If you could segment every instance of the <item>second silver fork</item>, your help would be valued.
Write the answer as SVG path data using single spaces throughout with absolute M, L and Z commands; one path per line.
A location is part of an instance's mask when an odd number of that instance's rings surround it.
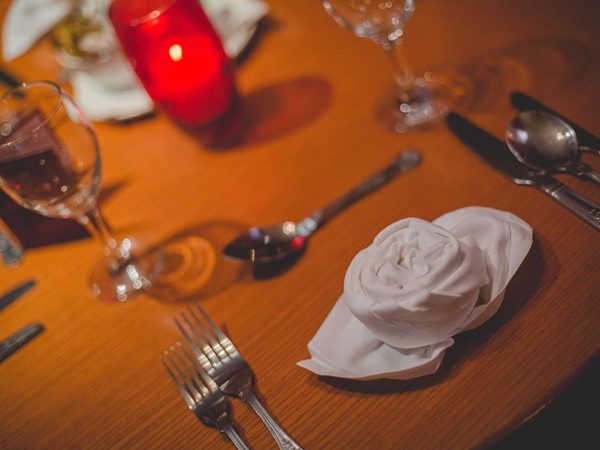
M 247 403 L 261 419 L 272 435 L 280 449 L 287 450 L 303 450 L 300 446 L 283 430 L 262 404 L 257 394 L 255 375 L 251 368 L 231 341 L 198 304 L 194 304 L 196 313 L 192 307 L 188 307 L 189 316 L 181 312 L 181 320 L 175 319 L 178 327 L 201 365 L 219 386 L 224 393 L 239 398 Z
M 217 429 L 221 432 L 226 434 L 238 450 L 250 450 L 236 430 L 232 416 L 230 403 L 216 384 L 190 353 L 183 348 L 179 342 L 164 352 L 160 359 L 169 375 L 187 404 L 189 408 L 204 425 Z

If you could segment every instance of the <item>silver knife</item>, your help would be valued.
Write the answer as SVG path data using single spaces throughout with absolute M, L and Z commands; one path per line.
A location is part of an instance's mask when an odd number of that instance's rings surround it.
M 36 282 L 33 278 L 25 281 L 9 291 L 0 298 L 0 311 L 1 311 L 13 302 L 30 289 L 35 286 Z
M 0 82 L 11 88 L 15 88 L 21 84 L 21 81 L 19 80 L 13 75 L 7 71 L 4 67 L 0 67 Z
M 463 117 L 451 111 L 446 118 L 446 122 L 451 131 L 465 144 L 469 147 L 483 160 L 517 184 L 536 187 L 567 208 L 600 232 L 600 206 L 570 188 L 550 175 L 532 171 L 515 158 L 505 143 Z
M 39 322 L 34 322 L 20 329 L 0 343 L 0 362 L 3 361 L 37 336 L 46 328 Z
M 17 299 L 22 295 L 35 286 L 36 282 L 34 279 L 29 279 L 9 291 L 0 297 L 0 311 L 5 308 Z

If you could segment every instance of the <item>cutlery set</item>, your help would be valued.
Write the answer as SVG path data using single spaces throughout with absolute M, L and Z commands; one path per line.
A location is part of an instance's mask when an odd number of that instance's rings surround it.
M 33 322 L 21 328 L 0 342 L 0 362 L 2 362 L 37 336 L 44 330 L 44 326 L 38 322 Z M 36 285 L 36 280 L 30 279 L 20 284 L 0 297 L 0 312 L 7 307 Z
M 589 153 L 600 156 L 600 139 L 541 103 L 521 92 L 514 92 L 511 96 L 511 102 L 520 113 L 507 127 L 506 140 L 502 141 L 455 112 L 450 112 L 446 118 L 447 126 L 482 159 L 517 184 L 537 187 L 594 227 L 600 230 L 600 206 L 567 186 L 551 175 L 567 172 L 600 184 L 600 174 L 579 159 L 580 153 Z M 228 243 L 223 250 L 225 256 L 258 264 L 283 263 L 301 255 L 306 248 L 309 236 L 327 221 L 359 199 L 380 187 L 397 175 L 412 169 L 420 162 L 420 153 L 415 150 L 408 150 L 399 154 L 392 164 L 368 178 L 349 192 L 299 222 L 285 221 L 280 224 L 262 227 L 254 226 Z
M 579 152 L 600 154 L 600 139 L 526 94 L 516 92 L 511 95 L 512 105 L 522 113 L 509 124 L 505 142 L 499 139 L 455 112 L 450 112 L 445 119 L 449 129 L 480 158 L 515 183 L 538 188 L 595 228 L 600 231 L 600 206 L 556 179 L 552 174 L 566 172 L 600 182 L 600 175 L 578 160 Z M 249 449 L 242 436 L 238 433 L 229 396 L 238 399 L 248 404 L 263 422 L 280 449 L 301 450 L 300 446 L 284 431 L 263 405 L 257 391 L 255 374 L 233 343 L 200 306 L 196 303 L 187 308 L 187 314 L 183 312 L 174 319 L 186 345 L 177 342 L 162 353 L 160 360 L 188 407 L 205 426 L 214 428 L 225 434 L 238 449 Z M 290 253 L 298 254 L 304 249 L 308 236 L 324 223 L 359 199 L 379 188 L 396 176 L 416 166 L 420 161 L 420 152 L 409 150 L 399 154 L 390 165 L 368 178 L 346 194 L 298 223 L 289 222 L 270 228 L 253 228 L 230 243 L 225 250 L 226 256 L 260 262 L 284 259 Z M 21 328 L 0 343 L 0 363 L 43 331 L 45 327 L 37 321 Z M 35 280 L 28 280 L 0 297 L 0 310 L 5 308 L 35 285 Z M 563 137 L 561 142 L 551 142 L 550 137 L 557 134 Z M 553 170 L 556 161 L 566 164 Z M 1 71 L 0 81 L 8 82 Z M 533 129 L 544 133 L 535 137 Z M 538 149 L 543 143 L 545 152 Z M 528 125 L 538 128 L 523 129 Z
M 189 407 L 203 424 L 225 433 L 238 449 L 249 449 L 237 431 L 232 416 L 232 408 L 228 396 L 240 399 L 248 404 L 264 423 L 280 449 L 293 450 L 301 450 L 300 446 L 285 432 L 262 404 L 258 394 L 254 372 L 232 342 L 197 303 L 188 308 L 188 314 L 181 313 L 181 317 L 174 319 L 188 347 L 187 349 L 179 342 L 165 351 L 160 358 L 166 370 Z
M 600 205 L 573 190 L 554 177 L 548 170 L 534 169 L 519 156 L 516 148 L 510 149 L 511 145 L 518 146 L 515 142 L 518 138 L 510 138 L 520 132 L 522 141 L 525 130 L 514 131 L 515 123 L 509 124 L 507 135 L 507 143 L 500 140 L 486 131 L 455 112 L 450 112 L 446 119 L 447 124 L 451 131 L 478 156 L 484 161 L 507 177 L 516 184 L 536 187 L 564 206 L 597 230 L 600 230 Z M 518 92 L 511 94 L 511 102 L 522 114 L 526 113 L 551 115 L 559 119 L 568 126 L 567 130 L 572 130 L 572 136 L 569 136 L 570 131 L 561 136 L 566 139 L 578 137 L 583 152 L 598 153 L 591 148 L 600 148 L 600 140 L 589 132 L 556 113 L 546 106 L 523 93 Z M 595 172 L 585 168 L 584 172 L 578 171 L 576 175 L 584 176 L 595 181 Z
M 581 161 L 580 154 L 585 152 L 598 154 L 599 150 L 593 151 L 588 148 L 579 146 L 575 132 L 569 125 L 554 115 L 541 111 L 524 111 L 517 115 L 509 124 L 506 131 L 506 142 L 512 152 L 519 161 L 534 170 L 543 171 L 549 174 L 568 173 L 579 177 L 586 178 L 600 184 L 600 175 L 587 164 Z
M 506 141 L 502 141 L 457 113 L 451 111 L 445 119 L 449 129 L 480 158 L 517 184 L 536 187 L 567 208 L 596 229 L 600 231 L 600 206 L 556 179 L 552 174 L 566 172 L 596 181 L 597 174 L 588 166 L 579 161 L 579 151 L 600 155 L 600 139 L 523 93 L 516 92 L 511 95 L 512 104 L 522 113 L 507 127 Z M 160 359 L 188 406 L 203 424 L 225 433 L 238 449 L 249 449 L 236 429 L 229 397 L 240 399 L 248 404 L 261 419 L 280 448 L 289 450 L 302 449 L 276 422 L 261 403 L 257 394 L 254 373 L 232 342 L 197 303 L 175 320 L 187 347 L 178 342 L 163 353 Z M 420 152 L 409 150 L 399 154 L 392 164 L 368 178 L 348 193 L 298 223 L 290 222 L 268 227 L 254 227 L 228 244 L 224 251 L 226 256 L 261 263 L 285 260 L 290 254 L 298 255 L 304 250 L 308 236 L 333 216 L 396 176 L 416 166 L 420 160 Z M 561 163 L 553 170 L 552 164 Z

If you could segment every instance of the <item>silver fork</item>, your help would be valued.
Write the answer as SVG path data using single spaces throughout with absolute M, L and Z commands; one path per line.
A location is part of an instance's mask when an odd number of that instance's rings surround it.
M 254 372 L 231 341 L 198 304 L 194 304 L 195 308 L 199 315 L 195 313 L 191 306 L 188 307 L 189 318 L 185 313 L 181 313 L 182 321 L 174 318 L 185 340 L 193 351 L 198 361 L 225 394 L 239 398 L 247 403 L 261 419 L 272 435 L 280 449 L 287 450 L 303 450 L 300 446 L 283 430 L 262 404 L 258 396 Z M 200 314 L 204 320 L 199 319 Z
M 250 450 L 236 430 L 231 414 L 231 405 L 218 386 L 198 363 L 194 357 L 181 344 L 177 343 L 164 352 L 160 359 L 189 408 L 204 425 L 217 429 L 228 436 L 238 450 Z

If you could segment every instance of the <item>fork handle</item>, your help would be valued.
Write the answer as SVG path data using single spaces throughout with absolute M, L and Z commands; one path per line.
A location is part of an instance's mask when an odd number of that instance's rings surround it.
M 303 450 L 278 424 L 271 416 L 262 404 L 253 391 L 246 390 L 240 394 L 240 398 L 249 404 L 254 411 L 258 415 L 272 435 L 279 448 L 283 450 Z
M 251 450 L 245 443 L 244 441 L 238 433 L 233 425 L 226 425 L 222 430 L 228 437 L 233 443 L 238 450 Z

